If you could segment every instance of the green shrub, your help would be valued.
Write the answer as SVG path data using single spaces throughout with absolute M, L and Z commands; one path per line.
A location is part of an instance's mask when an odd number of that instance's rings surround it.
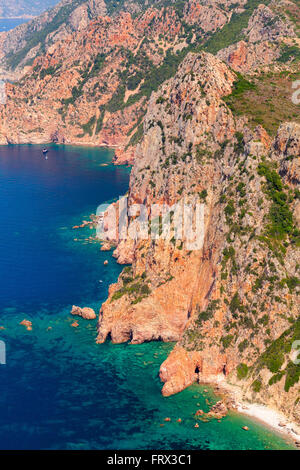
M 199 313 L 198 318 L 195 323 L 199 326 L 205 321 L 206 321 L 212 318 L 214 315 L 216 311 L 219 304 L 219 300 L 212 300 L 206 309 L 206 310 Z
M 229 334 L 230 335 L 225 336 L 221 338 L 221 342 L 223 346 L 224 349 L 226 349 L 231 345 L 232 341 L 234 338 L 234 336 Z
M 270 164 L 264 162 L 259 164 L 258 169 L 258 175 L 266 177 L 267 189 L 267 193 L 272 201 L 271 207 L 269 213 L 269 219 L 270 223 L 267 228 L 266 233 L 270 238 L 281 240 L 285 239 L 287 235 L 291 234 L 294 228 L 293 217 L 292 213 L 289 208 L 286 195 L 283 191 L 283 185 L 279 174 L 272 168 Z
M 284 388 L 286 392 L 288 392 L 290 388 L 294 386 L 299 380 L 300 376 L 300 364 L 295 364 L 292 362 L 290 360 L 286 368 L 286 379 Z
M 300 51 L 299 47 L 295 45 L 291 46 L 284 44 L 281 49 L 281 55 L 278 60 L 280 62 L 285 63 L 290 61 L 299 61 L 300 59 Z
M 256 379 L 252 384 L 251 386 L 253 390 L 255 393 L 259 393 L 262 387 L 262 383 L 260 379 Z
M 244 12 L 239 14 L 233 13 L 231 19 L 229 23 L 212 35 L 205 45 L 205 50 L 214 54 L 215 54 L 220 50 L 229 46 L 244 38 L 243 37 L 242 31 L 248 26 L 248 22 L 253 12 L 258 6 L 259 4 L 263 4 L 267 5 L 271 0 L 249 0 L 244 6 Z
M 244 312 L 244 308 L 242 302 L 241 304 L 240 298 L 238 294 L 238 292 L 236 292 L 232 298 L 229 307 L 230 305 L 230 310 L 233 314 L 234 313 L 238 310 L 240 312 Z
M 238 380 L 241 380 L 246 378 L 248 373 L 248 366 L 244 363 L 240 363 L 237 367 L 237 376 Z
M 238 348 L 241 353 L 248 347 L 249 343 L 247 339 L 246 339 L 242 341 L 241 341 L 238 346 Z
M 96 116 L 94 116 L 85 124 L 81 125 L 82 129 L 84 133 L 85 134 L 89 134 L 91 137 L 93 133 L 93 128 L 95 124 L 96 120 Z
M 271 385 L 275 384 L 280 381 L 283 376 L 284 376 L 285 372 L 286 371 L 281 371 L 271 377 L 269 381 L 269 385 Z
M 230 200 L 225 208 L 225 214 L 228 216 L 232 216 L 235 212 L 234 201 L 232 200 Z

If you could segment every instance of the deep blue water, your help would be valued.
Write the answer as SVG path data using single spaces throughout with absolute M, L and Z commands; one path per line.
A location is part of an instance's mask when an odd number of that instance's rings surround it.
M 3 31 L 8 31 L 12 29 L 13 29 L 19 25 L 29 21 L 28 19 L 20 18 L 8 18 L 6 19 L 0 19 L 0 32 Z
M 112 151 L 70 147 L 51 147 L 47 161 L 38 146 L 0 147 L 0 203 L 1 219 L 0 242 L 0 327 L 0 340 L 5 341 L 7 349 L 7 365 L 0 365 L 0 449 L 243 449 L 288 448 L 289 444 L 266 428 L 237 414 L 230 414 L 221 422 L 199 423 L 199 428 L 195 429 L 195 411 L 200 407 L 205 410 L 217 399 L 211 391 L 204 393 L 203 388 L 196 385 L 173 397 L 162 398 L 158 370 L 173 345 L 158 343 L 150 343 L 139 346 L 106 344 L 96 345 L 96 321 L 88 322 L 79 318 L 79 328 L 75 329 L 70 326 L 74 320 L 70 315 L 71 305 L 88 306 L 98 309 L 106 298 L 109 285 L 116 280 L 121 270 L 109 253 L 100 252 L 98 243 L 88 243 L 85 238 L 95 234 L 90 229 L 78 230 L 71 229 L 90 214 L 95 213 L 98 205 L 124 194 L 128 190 L 129 170 L 123 167 L 114 167 L 111 163 Z M 33 322 L 33 331 L 27 331 L 20 323 L 24 318 Z M 251 430 L 246 433 L 241 429 L 246 424 Z M 104 259 L 109 259 L 109 265 L 104 267 Z M 171 422 L 164 422 L 165 417 L 171 417 Z

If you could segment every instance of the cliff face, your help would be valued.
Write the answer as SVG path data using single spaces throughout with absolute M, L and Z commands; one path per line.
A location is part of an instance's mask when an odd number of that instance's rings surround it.
M 107 145 L 117 147 L 115 163 L 133 163 L 136 145 L 141 140 L 143 132 L 143 120 L 152 91 L 157 89 L 163 81 L 173 76 L 178 66 L 188 52 L 204 47 L 220 50 L 219 57 L 227 61 L 234 70 L 252 71 L 281 57 L 281 44 L 296 37 L 295 28 L 287 16 L 276 18 L 273 5 L 256 7 L 256 1 L 250 5 L 245 1 L 208 2 L 191 0 L 182 4 L 154 1 L 142 7 L 139 3 L 127 3 L 118 8 L 103 0 L 63 0 L 59 5 L 30 22 L 0 36 L 0 46 L 3 76 L 13 78 L 13 82 L 7 84 L 7 105 L 0 105 L 0 143 L 43 143 L 52 142 L 91 145 Z M 243 40 L 222 50 L 222 44 L 235 41 L 240 35 Z M 228 41 L 228 30 L 236 27 L 239 32 Z M 224 40 L 219 36 L 224 29 Z
M 287 368 L 292 341 L 282 340 L 281 349 L 275 344 L 279 337 L 291 328 L 296 329 L 299 316 L 299 240 L 299 220 L 297 216 L 299 205 L 294 184 L 299 173 L 300 125 L 281 125 L 276 138 L 269 150 L 256 140 L 245 145 L 246 153 L 241 153 L 239 163 L 235 169 L 232 181 L 223 194 L 229 193 L 235 203 L 224 206 L 231 209 L 233 220 L 226 220 L 222 249 L 219 253 L 218 272 L 214 294 L 208 307 L 200 306 L 182 339 L 161 369 L 161 378 L 165 383 L 163 392 L 167 395 L 181 389 L 182 385 L 195 380 L 217 380 L 219 374 L 224 374 L 244 388 L 246 397 L 272 405 L 285 411 L 290 407 L 288 414 L 299 420 L 299 406 L 296 399 L 299 393 L 299 369 L 294 365 L 293 373 Z M 291 195 L 289 205 L 279 207 L 275 201 L 284 183 L 288 185 L 287 194 Z M 283 243 L 285 231 L 290 232 L 292 244 Z M 271 178 L 278 180 L 279 190 L 272 188 Z M 269 170 L 277 167 L 284 180 L 281 184 L 276 170 Z M 180 367 L 180 356 L 189 366 Z M 292 388 L 288 388 L 291 376 L 295 377 Z M 290 139 L 293 144 L 286 149 L 285 143 Z M 274 213 L 283 210 L 286 215 Z M 280 228 L 280 219 L 285 227 Z M 288 177 L 290 171 L 295 177 Z M 289 218 L 290 228 L 286 227 Z
M 268 6 L 261 4 L 254 11 L 249 20 L 247 27 L 242 30 L 242 35 L 241 40 L 218 52 L 218 57 L 225 61 L 235 70 L 244 73 L 254 72 L 259 67 L 264 67 L 270 69 L 269 65 L 274 63 L 277 59 L 282 62 L 281 58 L 284 50 L 293 45 L 299 46 L 299 38 L 296 31 L 295 24 L 295 17 L 289 15 L 289 9 L 291 2 L 284 0 L 278 3 L 274 1 L 270 2 Z M 293 4 L 293 11 L 300 19 L 300 9 L 298 5 Z
M 120 241 L 115 254 L 121 262 L 132 262 L 132 268 L 126 268 L 112 289 L 100 313 L 98 342 L 104 342 L 109 335 L 113 342 L 129 341 L 136 343 L 155 339 L 178 342 L 170 356 L 161 367 L 160 376 L 164 383 L 163 394 L 168 395 L 178 392 L 197 380 L 215 381 L 222 377 L 239 383 L 248 398 L 260 400 L 286 412 L 287 402 L 294 418 L 299 419 L 298 392 L 299 369 L 290 373 L 289 356 L 290 342 L 284 342 L 283 360 L 275 367 L 272 363 L 277 339 L 291 328 L 296 328 L 299 311 L 299 178 L 300 125 L 295 123 L 281 124 L 273 141 L 261 126 L 251 131 L 245 119 L 237 119 L 223 101 L 234 90 L 237 78 L 224 63 L 208 53 L 187 55 L 173 78 L 163 84 L 151 97 L 144 123 L 144 137 L 137 149 L 130 182 L 129 207 L 142 202 L 150 215 L 153 203 L 173 204 L 181 200 L 191 201 L 198 195 L 205 204 L 204 216 L 205 226 L 203 249 L 188 251 L 184 242 L 174 240 L 172 231 L 165 240 L 137 241 Z M 129 230 L 134 228 L 135 216 L 129 219 Z M 290 389 L 287 384 L 296 375 L 296 379 Z M 289 390 L 276 393 L 278 387 Z M 278 386 L 277 373 L 282 377 Z
M 233 10 L 230 1 L 220 9 L 217 2 L 208 6 L 192 1 L 177 9 L 171 5 L 158 9 L 151 6 L 133 17 L 131 13 L 123 10 L 110 17 L 105 15 L 107 9 L 103 0 L 91 0 L 84 2 L 79 0 L 65 1 L 26 25 L 2 36 L 2 63 L 7 73 L 17 77 L 26 74 L 19 82 L 7 85 L 7 105 L 1 107 L 0 143 L 32 143 L 51 142 L 119 146 L 115 161 L 121 163 L 132 162 L 135 145 L 140 140 L 142 121 L 150 94 L 160 83 L 173 74 L 189 48 L 196 46 L 196 42 L 205 40 L 205 34 L 212 34 L 230 20 Z M 10 67 L 18 67 L 14 72 Z M 43 49 L 45 54 L 39 56 Z
M 207 225 L 216 196 L 212 191 L 213 185 L 219 186 L 225 174 L 219 161 L 211 159 L 202 171 L 201 163 L 202 155 L 208 146 L 211 154 L 219 149 L 222 142 L 233 137 L 235 129 L 233 118 L 220 98 L 224 95 L 229 94 L 234 76 L 225 65 L 214 57 L 204 54 L 189 54 L 174 77 L 163 85 L 158 92 L 152 94 L 144 126 L 145 135 L 142 143 L 137 149 L 136 161 L 131 176 L 129 198 L 129 206 L 139 202 L 145 204 L 150 215 L 152 203 L 164 203 L 171 205 L 182 199 L 188 200 L 204 190 L 208 191 L 206 210 Z M 209 256 L 201 251 L 194 251 L 192 257 L 180 242 L 171 241 L 174 236 L 171 232 L 168 240 L 150 241 L 146 243 L 121 242 L 116 254 L 130 253 L 126 260 L 134 262 L 129 281 L 121 276 L 118 284 L 112 287 L 108 301 L 102 308 L 98 341 L 104 341 L 109 333 L 114 342 L 128 341 L 139 342 L 152 339 L 178 340 L 183 332 L 194 304 L 200 297 L 203 304 L 213 281 L 215 265 L 209 258 L 203 262 L 203 257 Z M 213 220 L 210 236 L 215 239 Z M 131 288 L 136 283 L 136 293 L 132 296 Z M 139 296 L 143 288 L 147 295 Z M 199 266 L 204 265 L 203 272 L 199 272 Z
M 112 287 L 100 313 L 97 342 L 102 343 L 109 337 L 115 343 L 129 341 L 136 343 L 153 340 L 176 341 L 176 346 L 160 369 L 164 396 L 178 392 L 196 381 L 228 380 L 239 385 L 246 397 L 271 404 L 299 420 L 299 367 L 293 361 L 292 345 L 299 332 L 299 184 L 300 124 L 298 108 L 291 98 L 291 84 L 299 78 L 299 39 L 297 26 L 298 2 L 219 1 L 208 2 L 191 0 L 183 3 L 153 1 L 146 6 L 131 1 L 116 8 L 99 0 L 63 2 L 55 9 L 30 24 L 37 34 L 25 28 L 20 35 L 2 36 L 3 63 L 15 65 L 23 78 L 14 83 L 7 83 L 7 103 L 0 106 L 0 144 L 50 142 L 118 146 L 115 162 L 133 162 L 128 199 L 130 213 L 127 228 L 131 237 L 112 236 L 117 246 L 115 255 L 119 263 L 130 264 Z M 170 220 L 174 218 L 173 204 L 187 204 L 195 208 L 200 201 L 203 209 L 203 244 L 195 249 L 190 247 L 186 235 L 178 239 L 173 227 L 161 237 L 137 237 L 137 204 L 144 204 L 147 215 L 153 218 L 160 231 L 164 217 L 153 204 L 168 205 Z M 216 53 L 199 52 L 200 48 Z
M 0 47 L 1 71 L 2 75 L 6 70 L 15 69 L 21 74 L 23 67 L 30 66 L 35 58 L 46 51 L 46 49 L 58 40 L 63 40 L 71 33 L 87 27 L 90 21 L 98 16 L 106 14 L 106 5 L 104 0 L 63 0 L 60 2 L 51 2 L 57 5 L 43 13 L 29 22 L 21 25 L 15 29 L 7 32 L 0 33 Z

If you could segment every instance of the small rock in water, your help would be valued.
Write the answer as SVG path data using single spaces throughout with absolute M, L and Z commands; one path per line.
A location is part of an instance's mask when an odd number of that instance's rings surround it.
M 104 260 L 104 264 L 106 267 L 109 263 L 107 259 L 105 262 Z
M 85 319 L 88 320 L 92 320 L 96 319 L 96 314 L 94 310 L 88 307 L 82 308 L 75 306 L 73 306 L 71 312 L 71 314 L 75 316 L 76 315 L 80 316 Z
M 194 427 L 197 428 L 199 428 L 199 424 L 197 422 Z
M 74 322 L 74 324 L 73 322 L 71 326 L 74 328 L 76 328 L 80 325 L 79 324 L 78 322 Z
M 243 426 L 242 429 L 246 431 L 249 431 L 249 428 L 247 426 Z
M 21 322 L 20 321 L 20 325 L 25 326 L 28 331 L 32 331 L 32 322 L 25 319 Z
M 208 413 L 205 415 L 209 418 L 221 419 L 222 418 L 227 415 L 228 409 L 226 405 L 223 401 L 219 400 L 215 405 L 214 404 Z
M 104 243 L 101 247 L 100 250 L 103 251 L 110 251 L 111 249 L 111 244 L 107 242 L 108 243 Z

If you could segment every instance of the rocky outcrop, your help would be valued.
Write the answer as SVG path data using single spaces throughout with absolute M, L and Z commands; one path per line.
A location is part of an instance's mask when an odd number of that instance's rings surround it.
M 121 262 L 123 253 L 129 253 L 133 268 L 126 268 L 115 285 L 111 288 L 107 302 L 101 307 L 98 341 L 103 342 L 109 335 L 114 342 L 130 341 L 134 343 L 156 339 L 178 341 L 173 351 L 161 367 L 160 376 L 163 383 L 163 394 L 167 396 L 182 390 L 196 381 L 215 382 L 226 379 L 239 381 L 246 369 L 247 378 L 243 378 L 253 394 L 258 397 L 256 378 L 248 374 L 248 369 L 265 354 L 268 343 L 272 345 L 289 326 L 296 321 L 299 313 L 297 308 L 299 255 L 296 207 L 297 194 L 288 198 L 283 194 L 286 190 L 279 174 L 294 188 L 295 177 L 287 171 L 287 163 L 297 166 L 299 151 L 299 125 L 292 123 L 282 124 L 273 142 L 261 126 L 251 131 L 243 119 L 236 119 L 221 99 L 230 93 L 236 78 L 223 62 L 209 54 L 188 54 L 173 78 L 167 81 L 151 96 L 147 113 L 144 120 L 144 138 L 138 147 L 130 181 L 129 208 L 142 202 L 150 215 L 153 203 L 173 204 L 183 199 L 190 201 L 200 195 L 205 206 L 204 213 L 205 227 L 203 248 L 196 250 L 187 250 L 185 240 L 174 242 L 172 230 L 165 240 L 121 240 L 115 254 Z M 283 397 L 272 400 L 272 405 L 283 410 Z M 129 217 L 128 229 L 135 228 L 135 217 Z
M 299 369 L 292 360 L 292 342 L 299 333 L 299 175 L 300 133 L 299 124 L 291 122 L 281 124 L 273 140 L 261 126 L 248 126 L 247 118 L 234 114 L 234 106 L 227 106 L 229 94 L 237 98 L 252 85 L 231 69 L 258 74 L 260 68 L 275 67 L 286 73 L 292 72 L 288 53 L 287 65 L 273 63 L 282 56 L 282 48 L 296 38 L 294 26 L 285 15 L 277 16 L 276 2 L 260 6 L 253 12 L 247 25 L 235 39 L 240 41 L 219 52 L 219 57 L 194 51 L 209 38 L 220 45 L 220 30 L 240 13 L 247 17 L 244 1 L 185 2 L 181 4 L 166 3 L 162 9 L 151 3 L 144 7 L 133 3 L 109 16 L 102 12 L 101 2 L 89 2 L 97 12 L 89 23 L 85 14 L 87 2 L 77 1 L 67 20 L 45 38 L 46 54 L 39 56 L 39 44 L 29 50 L 20 62 L 22 66 L 31 58 L 26 74 L 18 83 L 6 83 L 7 105 L 0 105 L 0 143 L 49 142 L 116 146 L 115 162 L 133 163 L 128 198 L 113 204 L 103 216 L 105 250 L 116 244 L 114 255 L 119 263 L 127 264 L 100 311 L 97 342 L 130 342 L 135 344 L 154 340 L 178 342 L 160 370 L 164 396 L 177 393 L 195 382 L 231 381 L 239 384 L 246 398 L 261 401 L 289 414 L 299 421 Z M 195 245 L 185 231 L 178 235 L 173 223 L 184 206 L 201 207 L 200 243 Z M 125 226 L 126 235 L 110 228 L 113 221 L 119 226 L 122 204 L 127 201 L 128 215 Z M 73 307 L 72 315 L 94 317 L 94 311 Z M 148 217 L 156 228 L 138 225 L 143 215 Z M 23 43 L 14 44 L 14 52 L 20 52 L 27 42 Z M 1 36 L 2 50 L 7 46 L 7 36 Z M 226 412 L 220 404 L 212 413 Z M 194 227 L 195 217 L 188 225 Z
M 295 245 L 296 241 L 291 242 L 282 258 L 272 250 L 272 236 L 268 239 L 263 224 L 267 214 L 266 207 L 260 209 L 255 199 L 266 194 L 261 176 L 266 171 L 263 163 L 254 164 L 258 177 L 251 173 L 251 182 L 244 186 L 248 188 L 247 204 L 252 204 L 251 214 L 255 213 L 256 224 L 248 218 L 247 223 L 251 225 L 252 235 L 245 246 L 236 244 L 237 240 L 231 229 L 230 246 L 224 248 L 219 277 L 223 293 L 227 292 L 227 299 L 231 301 L 221 307 L 222 297 L 221 290 L 217 297 L 218 301 L 217 305 L 212 301 L 210 306 L 195 316 L 194 322 L 189 323 L 182 339 L 162 366 L 160 376 L 164 384 L 163 393 L 167 395 L 185 388 L 187 384 L 197 380 L 217 383 L 221 374 L 244 389 L 244 398 L 249 400 L 267 404 L 282 411 L 288 416 L 299 422 L 299 404 L 297 398 L 299 394 L 299 371 L 290 361 L 288 352 L 292 342 L 288 343 L 289 336 L 287 332 L 296 328 L 299 312 L 295 304 L 299 291 L 298 269 L 300 257 L 299 249 Z M 300 133 L 299 124 L 287 123 L 281 126 L 270 150 L 269 157 L 275 164 L 279 160 L 280 164 L 279 169 L 280 173 L 293 188 L 299 188 L 296 169 L 299 163 L 300 147 L 299 143 Z M 297 195 L 284 210 L 289 212 L 288 219 L 294 214 L 294 236 L 298 236 L 299 224 Z M 234 259 L 229 272 L 224 268 L 232 255 Z M 244 165 L 248 172 L 253 165 L 245 158 Z M 278 359 L 277 350 L 281 340 L 282 358 Z M 268 185 L 275 173 L 267 175 Z M 293 286 L 287 287 L 288 279 L 293 280 Z M 254 248 L 255 258 L 251 261 L 251 253 Z M 224 328 L 222 333 L 219 329 L 222 323 Z M 266 246 L 257 240 L 265 240 Z M 259 232 L 264 235 L 255 239 Z M 293 176 L 288 172 L 289 164 Z M 274 203 L 270 210 L 276 210 Z M 272 293 L 276 284 L 276 294 Z M 275 364 L 275 354 L 279 363 Z M 290 154 L 293 158 L 285 159 Z M 262 155 L 262 163 L 266 157 Z
M 143 6 L 132 3 L 121 8 L 110 5 L 108 11 L 103 0 L 63 0 L 60 4 L 37 18 L 11 32 L 0 34 L 0 57 L 2 65 L 2 76 L 11 79 L 6 88 L 7 105 L 0 105 L 0 144 L 46 143 L 51 142 L 60 143 L 117 147 L 115 163 L 132 164 L 136 144 L 142 139 L 141 127 L 150 94 L 164 79 L 172 76 L 185 54 L 229 22 L 233 13 L 239 13 L 245 2 L 208 2 L 191 0 L 181 5 L 166 4 L 163 8 L 155 8 L 156 1 Z
M 79 316 L 87 320 L 92 320 L 96 319 L 96 315 L 94 310 L 88 307 L 82 308 L 75 306 L 73 306 L 71 312 L 72 315 L 75 316 Z
M 125 148 L 119 148 L 115 150 L 115 154 L 113 158 L 113 163 L 117 165 L 131 165 L 134 163 L 135 157 L 135 148 L 131 146 L 130 147 L 123 149 Z
M 22 72 L 22 68 L 27 65 L 43 51 L 52 46 L 56 41 L 63 40 L 74 31 L 78 31 L 87 27 L 91 19 L 106 13 L 106 5 L 104 0 L 62 0 L 62 1 L 36 18 L 26 23 L 22 24 L 15 29 L 4 33 L 0 33 L 0 56 L 2 68 L 1 72 L 11 68 L 16 71 L 16 77 Z
M 194 191 L 204 190 L 202 168 L 197 162 L 196 152 L 211 130 L 211 151 L 219 149 L 219 143 L 234 135 L 234 124 L 232 118 L 220 98 L 229 93 L 235 77 L 222 62 L 207 54 L 190 54 L 185 60 L 172 80 L 166 82 L 158 92 L 152 95 L 145 121 L 145 138 L 137 150 L 137 158 L 132 172 L 130 184 L 129 205 L 144 202 L 149 210 L 152 202 L 161 201 L 171 204 L 188 195 L 192 182 L 199 181 Z M 163 240 L 144 242 L 122 241 L 116 251 L 119 262 L 124 261 L 120 255 L 130 251 L 130 259 L 126 256 L 126 262 L 133 261 L 133 270 L 128 278 L 121 275 L 118 283 L 111 288 L 108 300 L 102 307 L 99 323 L 99 332 L 98 341 L 103 343 L 109 334 L 114 342 L 131 341 L 135 343 L 151 339 L 178 340 L 181 336 L 188 321 L 193 302 L 199 299 L 205 304 L 205 298 L 211 287 L 213 274 L 215 269 L 214 260 L 201 250 L 194 251 L 193 256 L 187 256 L 188 249 L 184 249 L 178 244 Z M 185 154 L 189 148 L 193 150 L 185 161 L 178 158 L 177 171 L 172 172 L 166 164 L 171 155 L 177 150 L 178 156 Z M 212 181 L 220 181 L 222 172 L 220 166 L 212 164 L 205 169 L 206 177 Z M 208 219 L 214 195 L 209 192 L 210 202 L 207 207 Z M 155 174 L 155 190 L 151 188 L 151 178 Z M 210 236 L 215 238 L 213 222 Z M 199 274 L 199 265 L 203 265 L 203 271 Z M 167 103 L 171 104 L 171 114 L 168 107 Z M 147 272 L 147 278 L 143 277 L 143 272 Z M 129 231 L 134 222 L 129 223 Z M 170 302 L 170 292 L 172 292 L 172 302 Z M 180 139 L 180 144 L 176 143 L 176 139 Z
M 282 44 L 291 44 L 292 40 L 297 38 L 295 27 L 293 23 L 285 12 L 290 2 L 283 0 L 279 6 L 276 2 L 271 2 L 269 6 L 261 4 L 253 13 L 246 28 L 242 32 L 243 39 L 218 52 L 218 56 L 235 70 L 244 73 L 254 72 L 259 68 L 271 65 L 282 55 Z
M 272 2 L 270 6 L 260 5 L 258 7 L 254 12 L 249 21 L 247 28 L 245 28 L 244 32 L 250 43 L 254 43 L 264 41 L 275 41 L 281 38 L 287 37 L 288 38 L 297 37 L 292 22 L 286 17 L 281 16 L 272 8 L 277 6 L 277 2 Z M 283 8 L 284 3 L 282 1 L 282 6 Z
M 218 53 L 218 57 L 225 61 L 230 66 L 236 71 L 243 73 L 248 73 L 262 66 L 273 64 L 275 60 L 280 57 L 280 48 L 271 42 L 260 42 L 253 44 L 243 41 L 241 41 L 222 50 Z

